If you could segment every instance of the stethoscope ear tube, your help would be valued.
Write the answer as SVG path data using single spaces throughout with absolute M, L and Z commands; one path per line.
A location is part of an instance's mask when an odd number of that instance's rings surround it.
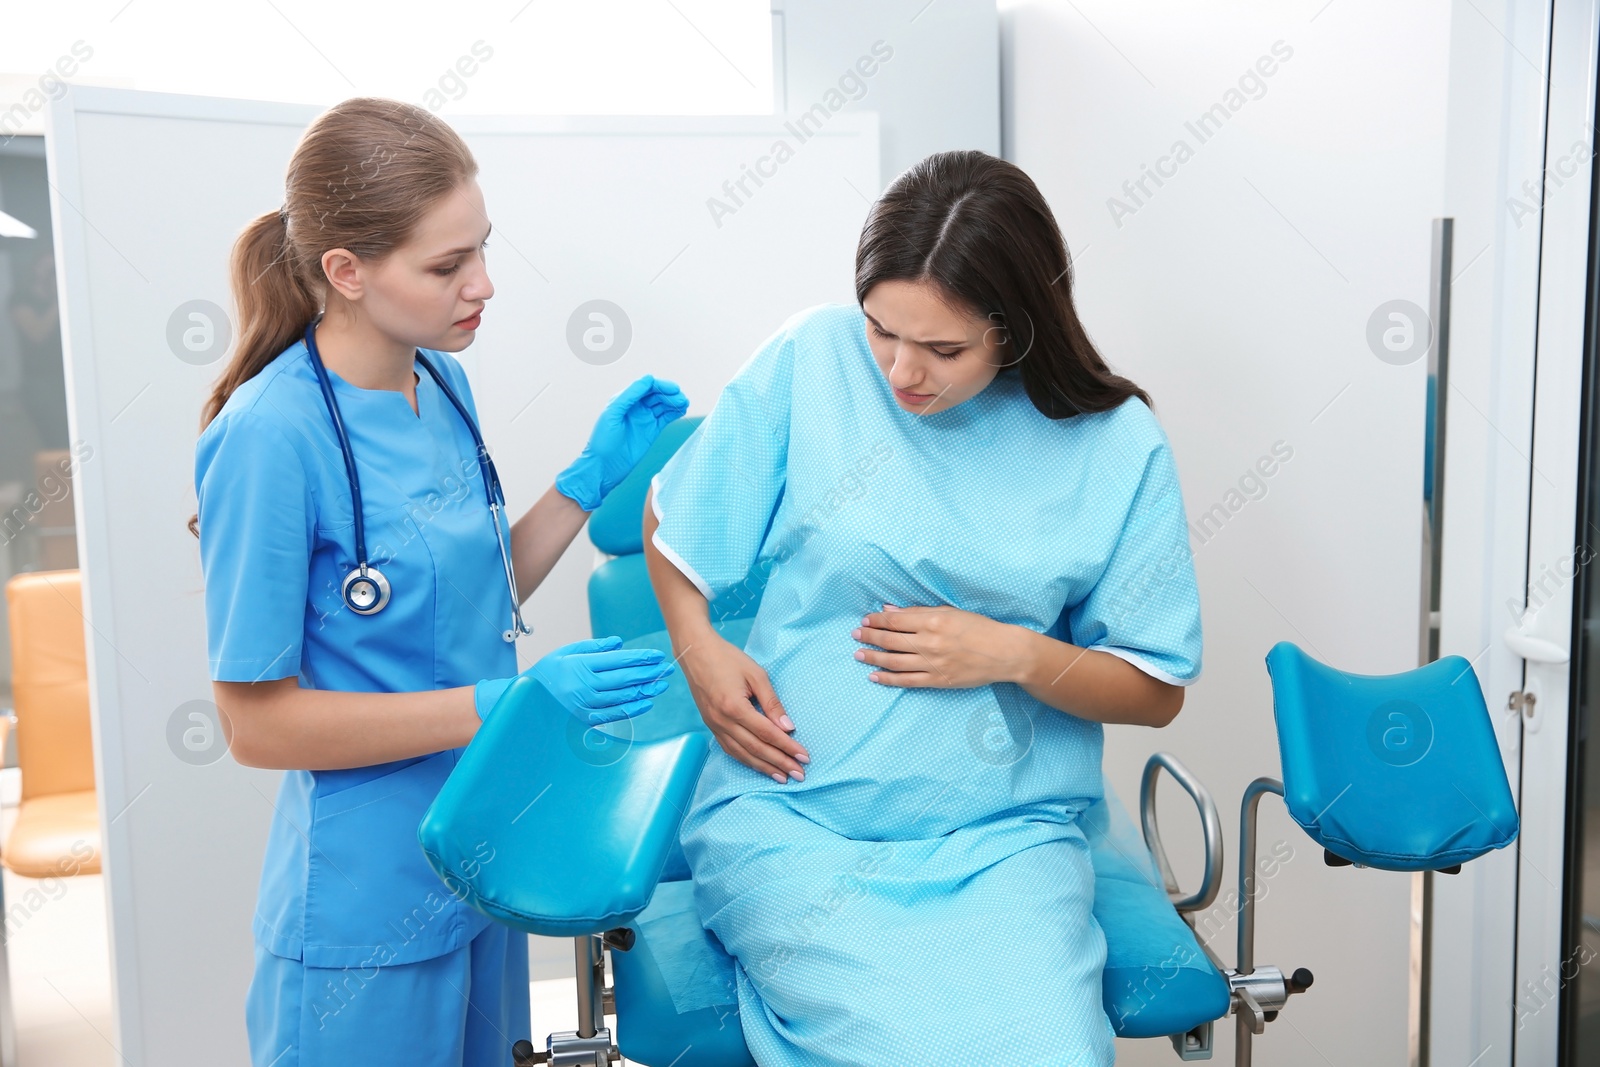
M 341 582 L 341 597 L 345 605 L 357 615 L 375 615 L 391 600 L 391 587 L 386 577 L 368 561 L 364 533 L 364 515 L 357 470 L 350 442 L 331 382 L 316 345 L 315 328 L 322 319 L 321 313 L 305 327 L 304 340 L 340 445 L 352 498 L 356 565 Z M 428 359 L 417 349 L 415 356 L 464 421 L 474 442 L 510 596 L 512 609 L 512 627 L 500 633 L 505 642 L 514 642 L 518 636 L 531 633 L 520 612 L 514 568 L 500 521 L 500 511 L 504 502 L 498 475 L 474 420 Z
M 500 548 L 502 560 L 508 586 L 511 591 L 513 618 L 512 628 L 502 632 L 502 638 L 509 643 L 515 641 L 518 635 L 531 633 L 531 628 L 526 625 L 520 612 L 514 568 L 504 540 L 500 534 L 500 504 L 492 502 L 490 506 L 491 517 L 496 527 L 497 544 Z M 496 478 L 496 490 L 498 490 L 498 482 Z

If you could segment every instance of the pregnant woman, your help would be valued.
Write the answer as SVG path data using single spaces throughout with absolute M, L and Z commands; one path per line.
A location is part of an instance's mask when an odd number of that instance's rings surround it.
M 1142 389 L 1107 369 L 1074 313 L 1065 245 L 1045 200 L 1023 171 L 978 151 L 935 154 L 901 175 L 871 209 L 856 255 L 856 306 L 822 306 L 796 314 L 741 367 L 710 415 L 654 479 L 645 517 L 649 569 L 681 667 L 716 741 L 681 832 L 700 918 L 736 959 L 740 1017 L 749 1049 L 761 1065 L 932 1063 L 955 1057 L 992 1064 L 1111 1065 L 1114 1037 L 1100 998 L 1106 941 L 1091 913 L 1095 879 L 1079 816 L 1101 793 L 1102 722 L 1166 726 L 1201 669 L 1201 621 L 1181 490 L 1169 445 Z M 754 565 L 769 576 L 745 649 L 713 630 L 709 602 L 739 591 Z

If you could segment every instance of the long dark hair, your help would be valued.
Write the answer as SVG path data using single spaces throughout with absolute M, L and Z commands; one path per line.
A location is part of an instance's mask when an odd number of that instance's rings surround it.
M 236 240 L 231 253 L 230 278 L 239 339 L 231 359 L 214 385 L 200 416 L 201 431 L 213 420 L 237 387 L 254 376 L 294 341 L 322 308 L 328 285 L 320 263 L 324 251 L 343 247 L 367 262 L 379 262 L 407 240 L 434 203 L 477 174 L 478 165 L 461 136 L 429 110 L 399 100 L 355 96 L 319 114 L 302 135 L 287 167 L 284 205 L 252 219 Z M 198 537 L 198 519 L 192 516 L 187 527 Z
M 871 208 L 857 247 L 855 286 L 860 303 L 875 285 L 886 280 L 931 281 L 1003 330 L 1005 364 L 998 373 L 1019 373 L 1033 406 L 1052 420 L 1116 407 L 1132 395 L 1151 407 L 1149 395 L 1130 380 L 1111 371 L 1088 337 L 1072 303 L 1072 267 L 1062 235 L 1047 202 L 1027 174 L 1014 164 L 973 149 L 931 154 L 897 177 Z

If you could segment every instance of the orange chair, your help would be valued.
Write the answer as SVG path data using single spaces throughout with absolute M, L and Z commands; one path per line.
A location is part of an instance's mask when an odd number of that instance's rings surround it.
M 9 612 L 18 762 L 21 772 L 21 802 L 17 817 L 0 853 L 0 863 L 16 874 L 33 879 L 99 873 L 101 845 L 92 749 L 80 576 L 78 569 L 20 573 L 5 584 Z

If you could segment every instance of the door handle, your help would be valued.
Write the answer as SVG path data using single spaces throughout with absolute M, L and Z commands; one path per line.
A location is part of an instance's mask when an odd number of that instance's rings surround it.
M 1506 629 L 1503 640 L 1511 650 L 1527 661 L 1548 664 L 1560 664 L 1568 662 L 1570 658 L 1570 652 L 1567 647 L 1545 638 L 1536 637 L 1524 632 L 1521 626 Z

